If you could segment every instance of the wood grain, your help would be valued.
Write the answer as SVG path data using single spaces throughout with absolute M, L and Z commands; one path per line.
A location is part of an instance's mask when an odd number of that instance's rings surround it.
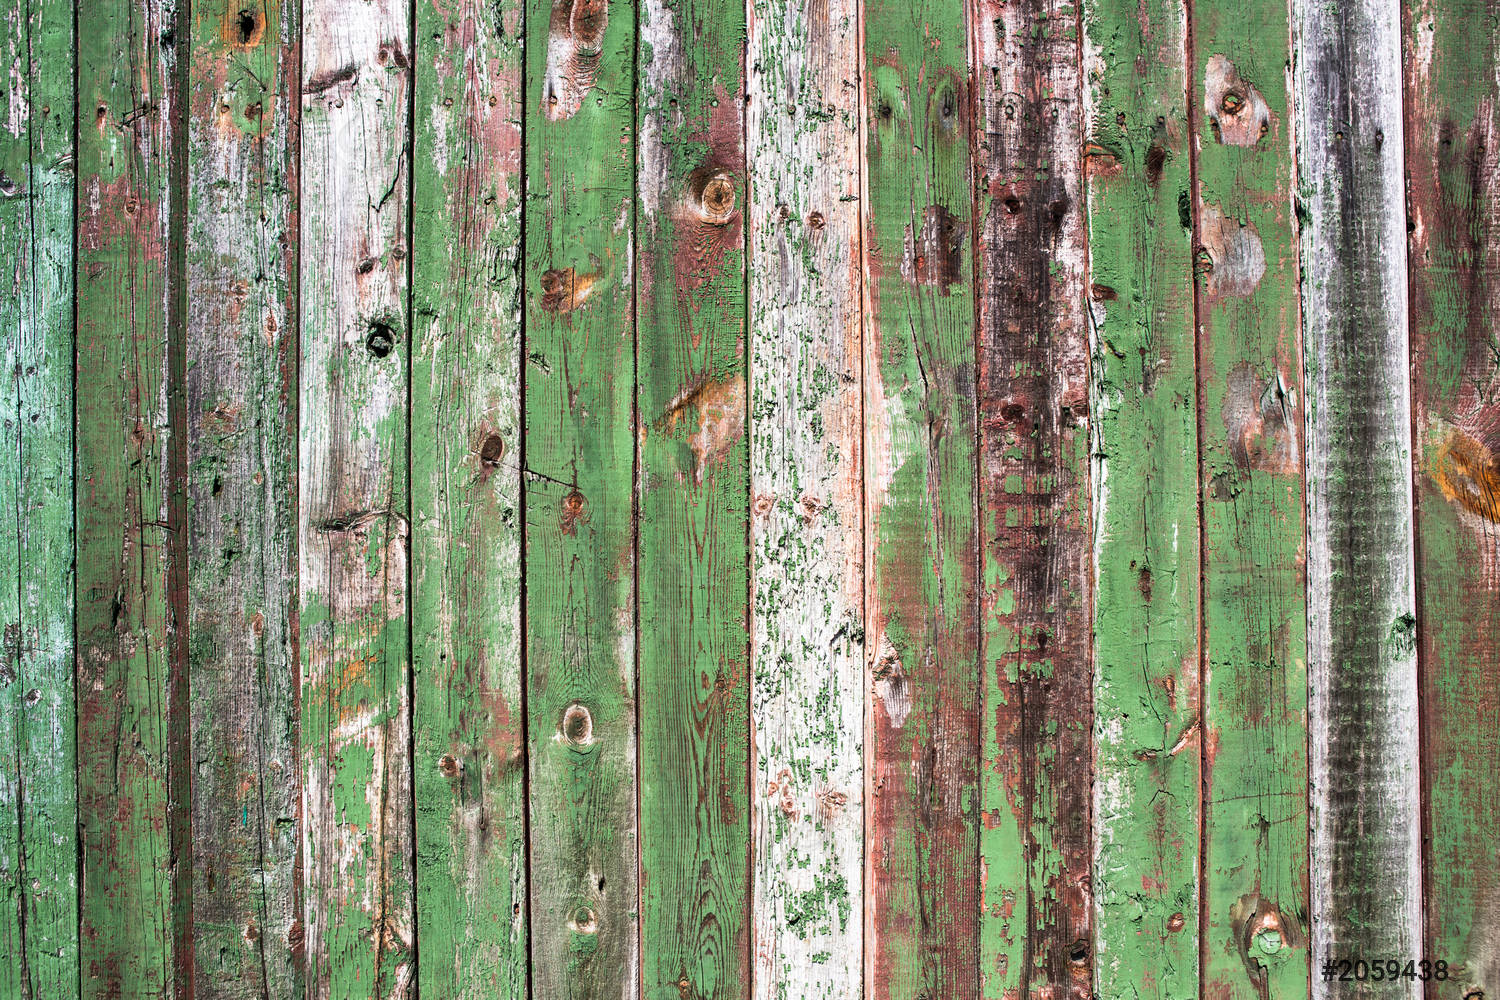
M 1450 979 L 1430 985 L 1426 995 L 1445 1000 L 1500 993 L 1500 813 L 1500 732 L 1491 722 L 1500 714 L 1500 652 L 1492 638 L 1500 627 L 1500 549 L 1496 548 L 1495 448 L 1500 445 L 1500 376 L 1495 363 L 1500 344 L 1495 307 L 1500 288 L 1495 221 L 1500 195 L 1496 62 L 1500 55 L 1500 33 L 1492 5 L 1414 2 L 1404 4 L 1405 153 L 1410 211 L 1408 221 L 1418 610 L 1424 833 L 1424 955 L 1448 962 Z
M 751 6 L 747 125 L 749 168 L 750 423 L 753 717 L 755 757 L 753 870 L 754 990 L 756 1000 L 791 1000 L 803 997 L 857 1000 L 863 995 L 864 664 L 861 437 L 860 114 L 857 5 L 846 0 L 817 3 L 759 1 Z
M 1204 544 L 1202 963 L 1205 995 L 1221 999 L 1305 995 L 1308 988 L 1306 602 L 1303 450 L 1304 402 L 1287 64 L 1290 58 L 1287 4 L 1275 3 L 1193 7 L 1191 119 L 1195 154 L 1195 254 L 1201 502 Z
M 186 165 L 182 71 L 188 24 L 174 0 L 108 0 L 78 21 L 77 246 L 75 421 L 78 750 L 78 816 L 80 835 L 80 989 L 83 997 L 160 997 L 182 995 L 190 989 L 185 933 L 188 926 L 187 749 L 185 429 L 181 205 Z
M 77 996 L 78 943 L 74 648 L 74 455 L 73 446 L 75 66 L 72 5 L 51 0 L 11 0 L 0 9 L 0 65 L 13 68 L 10 99 L 0 106 L 0 332 L 5 380 L 0 461 L 0 605 L 0 823 L 0 997 Z
M 863 75 L 865 130 L 864 266 L 866 283 L 865 400 L 865 492 L 867 591 L 866 987 L 872 999 L 970 996 L 976 991 L 978 942 L 977 739 L 979 731 L 978 556 L 971 123 L 966 24 L 959 4 L 878 0 L 865 6 Z
M 1086 261 L 1081 162 L 1082 98 L 1078 59 L 1080 10 L 1073 0 L 979 1 L 973 9 L 979 98 L 977 166 L 979 354 L 983 708 L 981 716 L 980 927 L 981 996 L 989 1000 L 1020 996 L 1089 1000 L 1092 990 L 1091 655 L 1092 547 L 1089 474 L 1089 345 L 1084 288 Z
M 739 1000 L 750 995 L 750 818 L 748 464 L 746 439 L 745 176 L 745 4 L 723 0 L 647 0 L 639 9 L 635 265 L 637 384 L 636 388 L 641 935 L 642 993 L 645 1000 Z
M 409 121 L 413 48 L 408 6 L 391 0 L 348 5 L 331 0 L 303 4 L 301 171 L 301 246 L 300 288 L 299 527 L 301 655 L 304 917 L 300 928 L 308 998 L 407 998 L 415 977 L 408 559 L 410 542 L 408 461 L 410 352 L 409 275 Z
M 633 284 L 635 13 L 631 4 L 598 0 L 533 0 L 527 11 L 527 215 L 525 272 L 527 321 L 526 410 L 527 705 L 531 756 L 531 842 L 534 996 L 559 1000 L 624 1000 L 636 996 L 640 982 L 637 864 L 635 549 L 634 505 L 635 289 Z
M 1357 0 L 1334 9 L 1312 4 L 1298 11 L 1298 164 L 1304 213 L 1302 245 L 1306 271 L 1302 287 L 1307 376 L 1309 730 L 1312 826 L 1311 881 L 1313 966 L 1331 957 L 1419 955 L 1421 951 L 1416 644 L 1412 541 L 1410 422 L 1399 24 L 1396 9 Z M 1315 981 L 1313 997 L 1376 996 L 1372 985 Z M 1421 987 L 1406 981 L 1381 987 L 1382 997 L 1415 996 Z
M 1095 604 L 1094 812 L 1095 816 L 1096 989 L 1104 996 L 1181 997 L 1199 992 L 1200 711 L 1198 457 L 1192 275 L 1192 207 L 1184 8 L 1173 2 L 1127 4 L 1099 0 L 1085 4 L 1084 71 L 1090 130 L 1084 152 L 1087 197 L 1091 318 Z
M 192 692 L 193 990 L 195 997 L 250 998 L 292 995 L 302 981 L 290 938 L 300 902 L 297 872 L 299 777 L 297 741 L 296 520 L 296 146 L 298 24 L 295 6 L 275 2 L 255 9 L 220 3 L 193 5 L 188 92 L 187 282 L 187 370 L 189 686 Z
M 522 709 L 520 311 L 522 7 L 520 3 L 422 1 L 414 6 L 416 50 L 413 81 L 411 451 L 412 777 L 415 809 L 417 984 L 420 994 L 448 998 L 523 997 L 527 987 L 524 727 Z

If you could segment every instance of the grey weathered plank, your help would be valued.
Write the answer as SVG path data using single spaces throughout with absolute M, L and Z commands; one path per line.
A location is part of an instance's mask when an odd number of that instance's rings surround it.
M 311 0 L 303 5 L 300 253 L 299 526 L 301 676 L 302 868 L 306 884 L 302 927 L 307 997 L 315 999 L 352 997 L 404 998 L 413 995 L 414 962 L 412 769 L 410 740 L 408 558 L 409 535 L 408 436 L 409 310 L 408 132 L 412 47 L 408 5 L 400 0 L 348 4 L 333 0 Z
M 296 578 L 296 224 L 295 220 L 298 21 L 295 4 L 274 2 L 252 8 L 228 4 L 194 10 L 189 71 L 186 204 L 187 370 L 189 687 L 192 693 L 193 985 L 197 997 L 250 998 L 293 995 L 301 981 L 291 937 L 298 903 L 295 873 L 298 833 Z
M 1421 952 L 1417 678 L 1415 644 L 1405 210 L 1402 145 L 1402 82 L 1398 7 L 1369 0 L 1307 4 L 1297 7 L 1297 143 L 1303 217 L 1303 301 L 1307 390 L 1309 738 L 1311 757 L 1313 968 L 1329 958 L 1419 957 Z M 1315 997 L 1374 995 L 1374 986 L 1314 979 Z M 1416 996 L 1421 986 L 1405 981 L 1380 987 L 1380 996 Z

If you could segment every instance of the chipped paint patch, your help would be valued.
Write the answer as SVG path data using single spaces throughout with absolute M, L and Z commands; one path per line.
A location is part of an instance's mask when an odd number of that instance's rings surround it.
M 1273 119 L 1267 103 L 1257 88 L 1241 77 L 1233 62 L 1223 55 L 1215 54 L 1206 63 L 1204 81 L 1204 110 L 1214 135 L 1222 144 L 1253 147 L 1270 131 Z
M 1230 452 L 1238 468 L 1260 470 L 1277 474 L 1297 475 L 1301 468 L 1297 434 L 1298 418 L 1295 399 L 1279 370 L 1270 379 L 1259 373 L 1246 361 L 1232 369 L 1228 376 L 1221 414 L 1225 425 Z
M 542 297 L 541 306 L 545 311 L 562 314 L 580 308 L 593 292 L 598 275 L 578 275 L 573 267 L 545 271 L 541 277 Z
M 946 291 L 956 284 L 964 282 L 967 274 L 964 247 L 968 232 L 968 225 L 951 214 L 946 206 L 934 204 L 926 207 L 920 229 L 914 232 L 911 224 L 905 228 L 905 247 L 901 265 L 901 274 L 906 281 L 913 284 L 934 286 Z
M 545 117 L 552 121 L 564 120 L 576 114 L 596 80 L 608 18 L 607 0 L 556 0 L 552 6 L 545 72 L 542 89 L 542 107 Z
M 884 709 L 894 729 L 901 729 L 909 715 L 912 707 L 911 689 L 898 653 L 886 633 L 882 631 L 877 648 L 877 656 L 872 673 L 875 693 L 879 703 Z
M 1203 202 L 1200 207 L 1200 236 L 1202 244 L 1199 268 L 1203 275 L 1205 292 L 1210 302 L 1227 297 L 1245 297 L 1254 292 L 1265 273 L 1266 263 L 1262 242 L 1255 225 L 1225 215 L 1215 206 Z
M 745 423 L 745 383 L 743 375 L 737 374 L 731 378 L 720 381 L 706 380 L 692 390 L 679 396 L 668 409 L 666 427 L 669 433 L 675 429 L 679 419 L 690 409 L 696 414 L 699 429 L 688 439 L 694 458 L 694 482 L 702 485 L 704 470 L 710 462 L 722 460 L 737 441 L 743 436 Z

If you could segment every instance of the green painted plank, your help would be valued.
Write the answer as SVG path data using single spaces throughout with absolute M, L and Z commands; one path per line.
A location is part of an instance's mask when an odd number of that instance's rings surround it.
M 758 0 L 750 7 L 747 149 L 749 172 L 750 415 L 753 716 L 753 975 L 755 1000 L 859 1000 L 863 993 L 864 668 L 861 425 L 860 136 L 858 5 L 851 0 L 823 3 Z
M 864 6 L 863 86 L 866 172 L 863 265 L 867 285 L 864 400 L 867 658 L 871 697 L 866 802 L 866 987 L 873 1000 L 971 996 L 977 990 L 979 649 L 975 304 L 972 243 L 971 108 L 964 7 L 941 0 L 878 0 Z
M 639 984 L 636 792 L 634 465 L 634 289 L 632 285 L 635 6 L 602 0 L 532 0 L 527 9 L 526 146 L 526 412 L 527 707 L 531 761 L 532 953 L 535 997 L 561 999 L 633 997 Z
M 988 1000 L 1034 995 L 1087 1000 L 1092 996 L 1092 674 L 1090 600 L 1093 575 L 1089 475 L 1089 368 L 1081 150 L 1083 113 L 1078 47 L 1080 10 L 1074 0 L 981 1 L 974 20 L 980 105 L 977 192 L 981 486 L 983 694 L 980 753 L 981 795 L 980 995 Z
M 1199 993 L 1199 835 L 1200 753 L 1199 544 L 1192 237 L 1184 7 L 1174 2 L 1151 0 L 1143 4 L 1096 0 L 1085 4 L 1084 70 L 1090 134 L 1084 151 L 1090 256 L 1095 572 L 1095 809 L 1096 989 L 1105 996 L 1184 997 Z
M 1412 1 L 1405 4 L 1405 160 L 1408 175 L 1413 427 L 1417 451 L 1414 466 L 1424 813 L 1424 956 L 1446 962 L 1449 978 L 1429 989 L 1428 996 L 1445 1000 L 1500 995 L 1500 730 L 1500 644 L 1500 563 L 1494 542 L 1499 476 L 1493 453 L 1500 447 L 1497 303 L 1500 281 L 1495 262 L 1500 191 L 1496 66 L 1500 56 L 1500 21 L 1488 4 Z
M 425 0 L 416 5 L 413 261 L 413 334 L 411 390 L 413 697 L 418 989 L 425 995 L 451 999 L 526 995 L 526 904 L 520 547 L 520 423 L 521 4 L 468 0 L 455 4 Z
M 1192 29 L 1198 318 L 1200 481 L 1204 545 L 1204 762 L 1202 974 L 1207 995 L 1228 999 L 1308 994 L 1306 604 L 1305 600 L 1302 347 L 1300 333 L 1290 113 L 1286 68 L 1290 55 L 1287 4 L 1272 2 L 1227 7 L 1196 5 Z
M 188 94 L 187 281 L 187 405 L 190 688 L 192 692 L 193 970 L 194 996 L 231 998 L 294 997 L 301 983 L 290 935 L 298 914 L 296 877 L 298 791 L 296 673 L 296 273 L 294 103 L 298 30 L 295 5 L 276 2 L 251 8 L 235 3 L 193 5 Z
M 64 998 L 77 995 L 78 944 L 74 665 L 73 240 L 74 212 L 74 45 L 72 5 L 56 0 L 12 0 L 0 16 L 0 63 L 14 71 L 0 115 L 0 322 L 4 340 L 3 456 L 0 462 L 0 565 L 7 569 L 0 587 L 0 760 L 0 977 L 0 996 Z
M 186 557 L 182 376 L 184 340 L 181 286 L 181 196 L 185 173 L 181 49 L 187 45 L 187 25 L 175 0 L 112 0 L 92 6 L 77 23 L 78 74 L 76 360 L 75 392 L 78 751 L 78 797 L 81 846 L 80 978 L 83 997 L 158 998 L 186 991 L 186 948 L 173 948 L 187 926 L 188 846 L 181 834 L 187 811 L 184 597 Z M 180 877 L 174 877 L 174 860 L 185 863 Z
M 750 992 L 750 738 L 748 488 L 744 192 L 743 96 L 746 5 L 726 0 L 646 0 L 639 13 L 635 261 L 637 380 L 638 656 L 642 990 L 645 1000 L 736 1000 Z
M 408 185 L 411 173 L 407 157 L 412 44 L 407 3 L 387 0 L 351 5 L 331 0 L 303 3 L 300 211 L 300 254 L 299 517 L 301 679 L 302 869 L 306 885 L 301 933 L 309 998 L 405 998 L 414 994 L 414 897 L 408 593 L 408 386 L 410 357 Z
M 1411 489 L 1412 481 L 1401 60 L 1398 7 L 1367 0 L 1297 6 L 1296 128 L 1302 225 L 1302 294 L 1307 392 L 1307 533 L 1312 963 L 1315 970 L 1331 959 L 1421 958 L 1422 943 L 1417 679 Z M 1314 998 L 1376 996 L 1372 985 L 1315 977 Z M 1377 987 L 1382 997 L 1418 996 L 1423 985 L 1406 980 Z

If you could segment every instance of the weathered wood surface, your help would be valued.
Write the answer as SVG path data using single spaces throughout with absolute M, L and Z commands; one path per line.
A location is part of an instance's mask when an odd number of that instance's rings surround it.
M 1417 673 L 1412 521 L 1405 202 L 1402 144 L 1402 88 L 1398 8 L 1355 0 L 1332 7 L 1314 3 L 1298 9 L 1298 165 L 1303 211 L 1301 288 L 1307 359 L 1307 531 L 1312 961 L 1315 969 L 1328 958 L 1422 957 Z M 1371 985 L 1316 979 L 1313 997 L 1376 995 Z M 1416 996 L 1422 986 L 1404 981 L 1380 988 L 1380 996 Z
M 1089 342 L 1084 292 L 1085 260 L 1081 147 L 1083 111 L 1079 62 L 1079 6 L 1072 0 L 982 1 L 974 23 L 979 93 L 977 132 L 978 399 L 980 414 L 983 700 L 980 739 L 980 995 L 987 1000 L 1032 996 L 1086 1000 L 1093 994 L 1092 900 L 1091 731 L 1092 677 L 1090 601 L 1093 550 L 1089 496 Z
M 1095 644 L 1095 978 L 1100 995 L 1175 998 L 1199 993 L 1200 709 L 1198 460 L 1192 248 L 1193 235 L 1185 12 L 1179 3 L 1149 1 L 1141 5 L 1094 0 L 1084 3 L 1084 74 L 1090 132 L 1083 155 L 1087 192 L 1092 364 Z
M 1192 18 L 1190 107 L 1195 163 L 1194 205 L 1201 511 L 1204 546 L 1202 724 L 1203 741 L 1202 972 L 1204 994 L 1215 998 L 1305 996 L 1308 988 L 1306 597 L 1303 448 L 1304 418 L 1288 65 L 1290 55 L 1287 4 L 1271 1 L 1229 9 L 1200 4 Z
M 863 996 L 864 662 L 865 643 L 862 525 L 860 120 L 858 14 L 855 3 L 760 0 L 750 7 L 747 148 L 750 177 L 749 231 L 752 640 L 754 745 L 753 828 L 754 993 L 756 1000 L 858 1000 Z
M 417 993 L 457 1000 L 525 996 L 527 980 L 524 726 L 522 693 L 520 315 L 522 5 L 425 0 L 415 5 L 413 91 L 411 262 L 411 451 L 412 771 L 415 850 Z
M 0 636 L 0 860 L 0 997 L 76 996 L 78 967 L 77 850 L 74 737 L 74 474 L 72 425 L 74 320 L 74 54 L 71 5 L 40 0 L 12 0 L 0 10 L 0 65 L 13 69 L 10 99 L 0 105 L 0 336 L 4 337 L 3 455 L 0 460 Z
M 973 112 L 967 65 L 967 33 L 961 5 L 881 0 L 865 5 L 863 80 L 866 137 L 863 265 L 866 283 L 865 397 L 866 681 L 868 763 L 866 781 L 866 987 L 872 1000 L 972 995 L 977 987 L 978 848 L 976 743 L 979 729 L 978 557 L 971 127 Z
M 640 776 L 641 992 L 649 1000 L 737 1000 L 750 994 L 750 851 L 749 474 L 745 436 L 747 377 L 746 369 L 744 71 L 746 5 L 726 0 L 647 0 L 639 9 L 635 264 L 637 375 L 636 385 Z
M 633 282 L 635 12 L 630 4 L 600 0 L 531 0 L 526 14 L 527 75 L 523 113 L 527 127 L 525 304 L 527 321 L 525 471 L 528 687 L 534 996 L 551 1000 L 618 1000 L 635 995 L 640 980 L 637 866 L 635 547 L 635 288 Z
M 352 997 L 404 998 L 414 995 L 415 965 L 409 589 L 409 386 L 411 358 L 409 189 L 412 173 L 408 150 L 413 48 L 408 6 L 391 0 L 351 5 L 332 0 L 303 3 L 301 109 L 299 507 L 300 598 L 303 917 L 295 932 L 310 1000 Z
M 185 932 L 190 857 L 186 855 L 188 731 L 183 685 L 186 675 L 183 354 L 181 204 L 186 167 L 181 53 L 188 47 L 187 23 L 175 0 L 111 0 L 95 5 L 77 23 L 77 91 L 76 270 L 76 539 L 79 879 L 79 989 L 84 997 L 146 998 L 185 994 L 187 966 L 178 940 Z
M 7 380 L 0 482 L 0 997 L 603 997 L 629 1000 L 872 1000 L 1424 994 L 1457 1000 L 1500 990 L 1500 832 L 1495 474 L 1496 15 L 1487 5 L 1081 0 L 396 0 L 228 3 L 0 1 L 0 312 Z M 1442 982 L 1323 982 L 1324 960 L 1443 960 Z
M 296 874 L 298 801 L 296 441 L 296 151 L 291 141 L 298 111 L 296 6 L 277 3 L 242 11 L 237 5 L 195 5 L 192 12 L 188 75 L 186 300 L 187 304 L 188 620 L 193 776 L 192 965 L 194 995 L 234 998 L 293 995 L 302 978 L 289 936 L 299 915 Z
M 1500 207 L 1500 113 L 1494 67 L 1500 56 L 1500 25 L 1490 4 L 1414 2 L 1405 5 L 1405 142 L 1409 204 L 1410 299 L 1419 641 L 1425 849 L 1425 955 L 1448 961 L 1453 977 L 1428 995 L 1447 1000 L 1500 993 L 1500 748 L 1500 648 L 1500 553 L 1496 541 L 1500 396 L 1499 262 L 1496 224 Z
M 1287 5 L 1273 2 L 1230 10 L 1204 6 L 1194 10 L 1190 107 L 1196 165 L 1194 190 L 1201 502 L 1204 544 L 1202 966 L 1205 995 L 1224 998 L 1307 995 L 1308 963 L 1305 526 L 1302 451 L 1304 428 L 1290 109 L 1286 68 L 1290 56 Z

